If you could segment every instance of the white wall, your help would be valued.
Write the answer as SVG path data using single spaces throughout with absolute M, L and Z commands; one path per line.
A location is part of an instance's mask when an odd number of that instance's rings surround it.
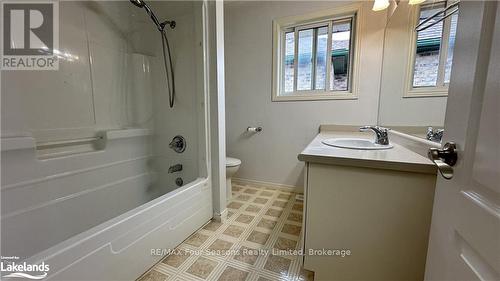
M 250 1 L 225 4 L 226 104 L 226 123 L 227 155 L 242 159 L 242 166 L 236 177 L 295 186 L 303 187 L 303 164 L 297 160 L 297 155 L 312 139 L 317 133 L 320 124 L 348 124 L 357 125 L 377 123 L 377 118 L 384 29 L 386 21 L 386 12 L 371 12 L 372 2 L 364 2 L 363 9 L 364 17 L 361 21 L 361 48 L 359 80 L 359 99 L 353 100 L 271 102 L 272 52 L 272 19 L 286 16 L 297 15 L 348 4 L 353 2 L 324 1 L 320 2 L 302 1 L 292 2 L 274 1 L 258 2 Z M 245 133 L 247 126 L 263 126 L 263 132 L 254 135 Z

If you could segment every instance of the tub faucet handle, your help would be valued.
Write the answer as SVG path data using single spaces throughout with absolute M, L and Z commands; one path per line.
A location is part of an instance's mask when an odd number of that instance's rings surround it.
M 169 144 L 169 147 L 178 153 L 181 153 L 185 151 L 186 147 L 186 141 L 183 136 L 178 135 L 176 136 L 175 136 Z

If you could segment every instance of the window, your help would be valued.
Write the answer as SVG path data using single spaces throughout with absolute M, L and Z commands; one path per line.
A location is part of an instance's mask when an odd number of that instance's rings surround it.
M 275 20 L 274 33 L 275 37 L 273 47 L 274 56 L 273 67 L 274 82 L 273 101 L 300 100 L 335 99 L 355 98 L 353 84 L 354 39 L 356 26 L 356 18 L 357 10 L 352 8 L 348 14 L 344 8 L 341 15 L 324 15 L 315 18 L 303 16 L 298 25 L 296 20 L 291 20 L 294 24 L 288 24 L 284 21 Z
M 458 16 L 456 12 L 442 21 L 432 26 L 416 32 L 414 39 L 412 74 L 410 78 L 411 83 L 409 96 L 413 94 L 419 96 L 440 95 L 447 94 L 448 87 L 452 65 L 453 54 Z M 418 23 L 425 20 L 437 12 L 445 8 L 447 4 L 446 0 L 426 5 L 421 6 L 418 15 Z M 430 24 L 437 21 L 442 17 L 437 17 L 428 22 Z

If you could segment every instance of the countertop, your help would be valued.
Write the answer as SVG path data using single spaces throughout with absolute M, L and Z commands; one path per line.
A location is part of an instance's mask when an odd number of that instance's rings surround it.
M 381 150 L 363 150 L 340 148 L 329 146 L 322 143 L 322 140 L 330 138 L 361 138 L 373 140 L 375 135 L 371 132 L 337 131 L 321 131 L 314 139 L 298 156 L 299 161 L 334 165 L 351 166 L 369 168 L 384 169 L 422 173 L 437 174 L 437 167 L 428 159 L 390 140 L 390 143 L 395 146 L 391 149 Z

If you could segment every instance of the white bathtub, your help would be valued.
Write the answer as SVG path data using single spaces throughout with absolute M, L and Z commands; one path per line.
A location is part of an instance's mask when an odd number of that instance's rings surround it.
M 18 134 L 15 121 L 22 123 L 19 130 L 25 130 L 22 118 L 12 120 L 15 132 L 8 136 L 2 134 L 1 142 L 2 160 L 1 197 L 2 255 L 20 257 L 19 261 L 34 264 L 43 262 L 49 266 L 45 280 L 134 280 L 162 258 L 151 254 L 151 249 L 175 247 L 212 217 L 212 196 L 209 165 L 209 112 L 208 85 L 212 85 L 208 64 L 212 52 L 208 48 L 208 35 L 207 6 L 205 1 L 193 4 L 193 13 L 174 16 L 179 26 L 170 32 L 174 58 L 178 59 L 176 74 L 178 92 L 176 110 L 166 110 L 167 97 L 161 52 L 154 59 L 133 55 L 135 62 L 130 69 L 147 69 L 143 66 L 150 59 L 152 77 L 141 77 L 145 73 L 134 72 L 135 90 L 145 93 L 131 97 L 137 106 L 131 114 L 132 122 L 91 126 L 90 132 L 103 128 L 117 128 L 105 134 L 103 148 L 87 144 L 75 145 L 70 153 L 53 156 L 49 150 L 42 156 L 34 141 L 44 141 L 43 137 L 36 139 L 29 134 Z M 174 133 L 183 135 L 188 140 L 188 150 L 182 154 L 173 153 L 168 146 Z M 169 165 L 183 163 L 184 170 L 173 175 L 167 173 Z M 102 49 L 91 44 L 96 54 L 105 58 L 111 48 Z M 187 184 L 170 192 L 175 186 L 174 179 L 181 176 Z M 124 103 L 114 102 L 116 112 L 122 112 Z M 122 97 L 121 87 L 111 89 L 112 94 Z M 53 134 L 42 130 L 44 136 L 50 141 Z M 103 66 L 115 68 L 121 64 L 104 63 Z M 153 124 L 149 124 L 150 111 L 154 112 Z M 150 80 L 154 81 L 152 87 L 145 86 Z M 144 123 L 141 128 L 127 128 Z M 95 90 L 108 93 L 109 88 Z M 203 48 L 199 48 L 199 42 L 203 42 Z M 150 168 L 156 164 L 161 168 Z M 129 6 L 128 0 L 122 4 Z
M 18 261 L 33 264 L 46 263 L 50 269 L 43 280 L 134 280 L 163 257 L 150 254 L 153 250 L 174 248 L 212 217 L 212 194 L 209 178 L 199 178 L 175 190 L 160 196 L 152 183 L 154 176 L 147 168 L 151 155 L 149 130 L 137 129 L 106 132 L 106 149 L 38 160 L 33 138 L 29 136 L 2 138 L 2 256 L 20 256 Z
M 51 248 L 29 259 L 28 262 L 37 263 L 43 261 L 51 266 L 46 280 L 134 280 L 162 258 L 151 254 L 151 249 L 168 249 L 177 246 L 190 234 L 209 220 L 212 216 L 211 190 L 208 179 L 199 178 L 195 181 L 181 188 L 145 204 L 78 235 Z

